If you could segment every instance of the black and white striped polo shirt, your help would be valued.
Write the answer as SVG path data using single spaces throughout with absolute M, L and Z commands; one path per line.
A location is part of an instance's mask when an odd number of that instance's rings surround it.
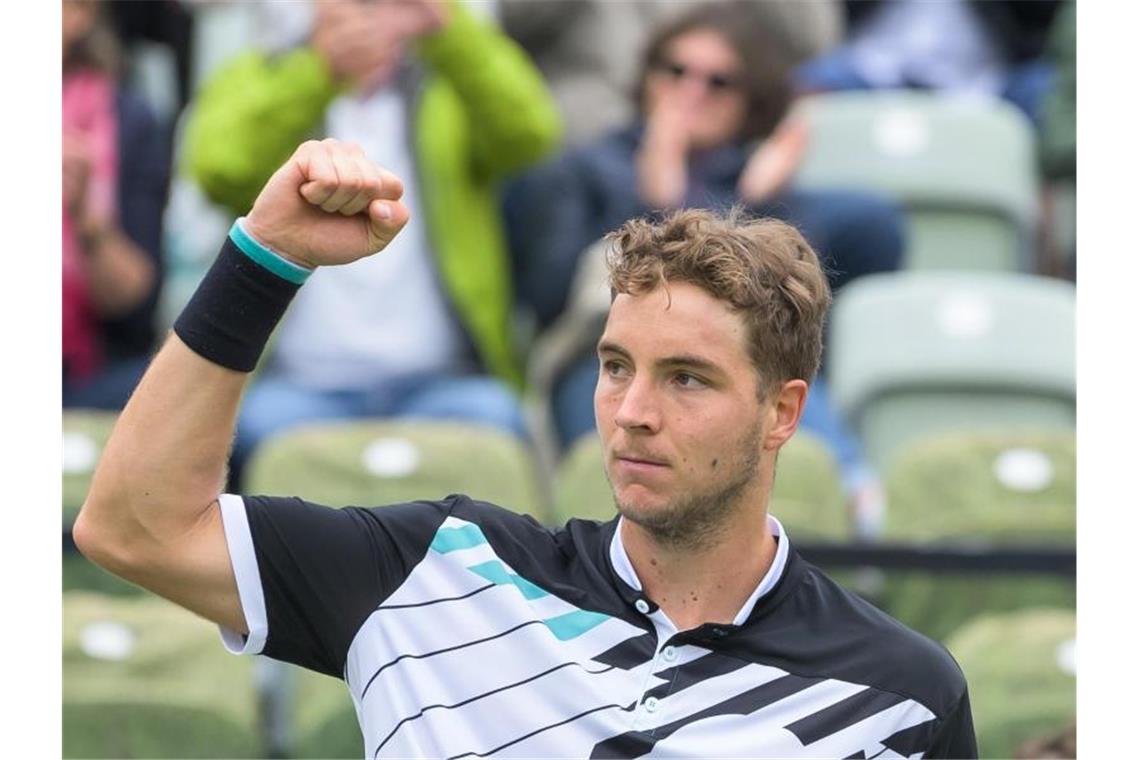
M 527 517 L 461 496 L 378 508 L 330 509 L 295 499 L 225 495 L 221 500 L 226 536 L 250 635 L 222 631 L 230 651 L 263 654 L 345 679 L 355 705 L 368 758 L 577 757 L 802 757 L 863 758 L 976 757 L 966 683 L 948 652 L 846 591 L 798 556 L 776 519 L 769 518 L 779 549 L 772 567 L 731 625 L 711 624 L 680 632 L 643 592 L 619 539 L 618 522 L 573 521 L 553 532 Z

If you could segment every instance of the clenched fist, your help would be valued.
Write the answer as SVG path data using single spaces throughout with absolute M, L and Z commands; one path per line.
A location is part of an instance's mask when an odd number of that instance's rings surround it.
M 246 219 L 246 230 L 257 240 L 281 255 L 306 267 L 347 264 L 379 251 L 389 243 L 408 221 L 410 212 L 402 202 L 403 184 L 399 178 L 369 161 L 359 146 L 331 139 L 304 142 L 283 166 L 275 172 L 257 198 Z

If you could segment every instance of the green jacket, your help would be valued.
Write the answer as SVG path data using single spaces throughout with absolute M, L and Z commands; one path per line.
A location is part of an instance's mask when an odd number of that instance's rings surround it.
M 425 220 L 439 277 L 486 370 L 519 386 L 522 374 L 511 331 L 512 293 L 509 256 L 499 208 L 498 183 L 504 176 L 538 161 L 559 144 L 562 121 L 540 74 L 521 49 L 494 26 L 475 19 L 458 4 L 452 4 L 452 20 L 443 31 L 421 40 L 417 51 L 427 70 L 414 109 L 414 147 L 421 198 Z M 325 109 L 341 92 L 320 55 L 306 46 L 276 57 L 260 51 L 245 52 L 217 71 L 202 88 L 186 129 L 186 168 L 211 199 L 238 214 L 246 213 L 270 174 L 288 158 L 298 145 L 321 130 Z

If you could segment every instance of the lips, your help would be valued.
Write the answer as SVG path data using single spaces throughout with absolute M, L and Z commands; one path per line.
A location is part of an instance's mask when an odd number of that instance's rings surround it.
M 645 456 L 628 454 L 618 454 L 614 456 L 618 461 L 634 465 L 665 467 L 669 465 L 665 460 L 657 459 Z

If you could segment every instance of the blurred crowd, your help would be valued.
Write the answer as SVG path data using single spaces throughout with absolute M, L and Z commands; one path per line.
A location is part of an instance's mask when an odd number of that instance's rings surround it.
M 264 440 L 304 422 L 362 418 L 427 417 L 489 425 L 564 452 L 594 428 L 592 396 L 598 370 L 592 347 L 601 330 L 596 283 L 603 236 L 626 219 L 684 207 L 745 208 L 797 224 L 821 255 L 837 294 L 856 278 L 904 268 L 907 239 L 903 207 L 868 187 L 806 188 L 796 174 L 813 146 L 805 99 L 833 91 L 907 89 L 1011 104 L 1034 131 L 1040 182 L 1038 233 L 1028 271 L 1075 280 L 1075 243 L 1063 233 L 1066 210 L 1055 188 L 1075 187 L 1075 12 L 1072 2 L 871 1 L 507 0 L 335 0 L 327 2 L 110 2 L 63 0 L 63 406 L 114 410 L 123 407 L 154 349 L 219 245 L 230 221 L 246 212 L 268 177 L 305 138 L 335 137 L 360 144 L 371 159 L 403 177 L 413 220 L 383 255 L 315 276 L 298 294 L 242 404 L 229 486 L 240 490 L 243 466 Z M 830 396 L 826 357 L 802 424 L 831 447 L 853 511 L 872 522 L 882 509 L 880 478 Z M 536 425 L 527 404 L 541 407 L 548 430 Z

